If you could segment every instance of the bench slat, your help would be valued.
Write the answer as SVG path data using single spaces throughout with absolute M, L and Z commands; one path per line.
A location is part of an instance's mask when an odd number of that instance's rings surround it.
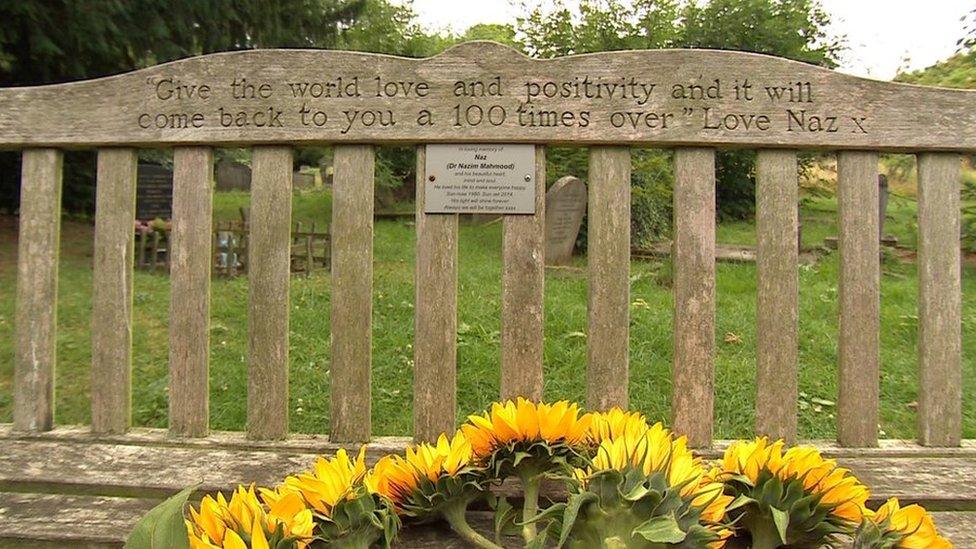
M 919 206 L 918 211 L 919 246 L 918 253 L 919 293 L 918 301 L 919 313 L 918 345 L 920 374 L 919 385 L 919 440 L 922 444 L 936 446 L 959 445 L 962 428 L 961 312 L 960 207 L 961 160 L 957 154 L 931 154 L 918 155 Z
M 587 392 L 586 407 L 591 410 L 604 410 L 614 406 L 627 407 L 629 383 L 629 344 L 630 200 L 631 158 L 630 149 L 625 147 L 591 147 L 589 154 L 588 222 L 587 244 L 588 276 Z
M 206 436 L 209 430 L 209 313 L 210 295 L 213 158 L 213 150 L 207 147 L 181 147 L 174 150 L 173 215 L 170 249 L 170 284 L 171 290 L 169 336 L 170 340 L 169 361 L 170 378 L 169 393 L 169 427 L 172 434 L 177 436 L 198 437 Z
M 798 316 L 798 203 L 797 156 L 794 151 L 763 150 L 758 153 L 756 170 L 757 174 L 757 197 L 756 230 L 758 239 L 757 254 L 757 365 L 756 428 L 757 434 L 794 442 L 797 436 Z
M 135 149 L 102 149 L 98 153 L 94 258 L 93 264 L 92 327 L 92 378 L 91 392 L 92 430 L 97 433 L 123 433 L 129 429 L 131 421 L 132 314 L 135 202 L 138 158 Z
M 251 439 L 284 439 L 288 432 L 288 349 L 290 258 L 291 245 L 292 149 L 288 147 L 268 147 L 254 147 L 252 154 L 253 174 L 252 180 L 248 264 L 249 293 L 248 328 L 249 351 L 248 380 L 247 432 Z
M 52 542 L 72 542 L 72 548 L 84 543 L 97 546 L 116 547 L 122 543 L 141 516 L 160 501 L 155 499 L 96 496 L 71 496 L 46 494 L 0 493 L 0 514 L 4 519 L 0 524 L 0 547 L 4 540 L 17 540 L 19 547 L 35 547 L 29 541 Z M 427 547 L 450 548 L 465 548 L 469 546 L 440 523 L 418 527 L 408 527 L 401 530 L 396 547 L 413 548 Z M 960 548 L 976 546 L 976 512 L 949 511 L 932 513 L 939 532 Z M 492 514 L 483 512 L 470 512 L 469 520 L 470 525 L 490 538 L 493 530 Z M 511 547 L 522 547 L 517 538 Z
M 839 321 L 838 439 L 841 444 L 849 446 L 876 446 L 878 442 L 879 386 L 880 301 L 879 293 L 880 275 L 878 154 L 874 152 L 843 151 L 838 154 L 839 250 L 840 254 Z
M 22 165 L 17 287 L 14 399 L 14 425 L 18 430 L 33 431 L 49 430 L 53 427 L 54 405 L 54 377 L 56 358 L 57 295 L 62 183 L 62 153 L 54 149 L 33 149 L 24 151 Z
M 159 503 L 159 499 L 8 493 L 0 492 L 0 514 L 4 519 L 0 524 L 0 547 L 5 547 L 4 540 L 16 540 L 16 547 L 50 547 L 53 542 L 71 542 L 71 547 L 120 547 L 140 517 Z M 471 546 L 455 534 L 444 522 L 416 527 L 408 526 L 400 530 L 395 547 L 407 549 L 436 548 L 465 549 Z M 488 538 L 493 539 L 493 513 L 475 511 L 469 513 L 469 524 Z M 521 548 L 520 538 L 505 540 L 504 547 Z
M 539 145 L 536 149 L 535 175 L 535 215 L 505 215 L 503 222 L 503 252 L 501 332 L 500 336 L 501 360 L 500 395 L 502 399 L 513 399 L 519 395 L 538 402 L 543 396 L 543 344 L 545 265 L 545 188 L 546 172 L 545 147 Z
M 674 154 L 675 183 L 674 194 L 674 249 L 673 253 L 674 323 L 674 346 L 672 402 L 673 426 L 676 433 L 688 436 L 689 446 L 706 447 L 712 444 L 713 416 L 715 289 L 715 151 L 710 149 L 677 149 Z
M 336 146 L 334 153 L 334 180 L 333 184 L 331 334 L 332 346 L 331 369 L 331 422 L 330 439 L 342 442 L 367 442 L 371 434 L 371 346 L 374 173 L 375 156 L 373 147 L 368 145 Z
M 454 214 L 424 214 L 426 177 L 425 171 L 426 149 L 420 145 L 417 152 L 416 217 L 416 247 L 414 362 L 413 391 L 414 439 L 418 441 L 433 441 L 442 432 L 452 432 L 456 427 L 457 261 L 458 253 L 458 216 Z

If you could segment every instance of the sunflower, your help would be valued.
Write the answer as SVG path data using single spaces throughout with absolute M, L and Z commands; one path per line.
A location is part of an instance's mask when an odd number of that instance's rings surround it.
M 364 446 L 353 460 L 344 449 L 338 450 L 332 458 L 319 457 L 311 470 L 287 477 L 275 489 L 261 489 L 262 498 L 270 509 L 286 509 L 293 505 L 296 497 L 307 506 L 314 516 L 317 538 L 324 540 L 331 546 L 369 546 L 374 542 L 382 540 L 385 546 L 389 546 L 399 527 L 398 519 L 385 498 L 381 498 L 366 486 L 364 482 L 367 472 Z
M 598 445 L 605 440 L 622 437 L 626 434 L 641 434 L 649 428 L 646 418 L 642 413 L 621 410 L 618 406 L 604 412 L 595 412 L 591 414 L 591 422 L 588 431 L 588 439 L 591 444 Z
M 588 414 L 582 414 L 577 404 L 571 404 L 567 401 L 560 401 L 553 404 L 535 403 L 519 397 L 516 402 L 494 403 L 489 412 L 468 416 L 468 422 L 461 426 L 461 430 L 472 446 L 473 454 L 476 458 L 487 458 L 497 450 L 519 443 L 532 443 L 536 442 L 559 443 L 578 446 L 584 443 L 592 417 Z
M 891 498 L 876 511 L 872 512 L 868 511 L 864 520 L 855 537 L 855 547 L 859 549 L 951 549 L 952 545 L 948 540 L 938 534 L 933 520 L 923 507 L 915 504 L 901 507 L 897 498 Z
M 386 497 L 400 509 L 409 504 L 418 492 L 427 492 L 426 496 L 432 496 L 440 480 L 458 478 L 476 470 L 469 466 L 472 455 L 471 445 L 462 433 L 458 432 L 450 440 L 442 433 L 434 445 L 425 443 L 407 448 L 405 455 L 387 455 L 380 459 L 364 480 L 364 484 L 372 491 Z M 425 512 L 422 508 L 417 512 Z
M 849 535 L 862 520 L 869 491 L 849 470 L 837 466 L 834 460 L 824 459 L 817 449 L 810 447 L 795 447 L 784 451 L 783 441 L 770 442 L 765 438 L 758 438 L 752 441 L 737 441 L 727 449 L 722 460 L 722 477 L 726 485 L 726 493 L 742 499 L 731 516 L 747 530 L 755 548 L 774 547 L 780 544 L 810 544 L 825 543 L 839 535 Z
M 733 497 L 723 494 L 723 484 L 717 480 L 718 469 L 708 471 L 688 448 L 685 437 L 674 438 L 671 432 L 660 423 L 640 430 L 639 426 L 644 417 L 637 414 L 618 414 L 611 411 L 604 415 L 611 428 L 603 432 L 610 435 L 616 426 L 616 436 L 608 436 L 598 445 L 590 466 L 582 478 L 580 493 L 573 495 L 567 509 L 581 505 L 578 511 L 566 514 L 562 526 L 564 540 L 575 546 L 604 546 L 612 540 L 623 541 L 627 546 L 722 547 L 729 532 L 722 522 Z
M 341 501 L 352 496 L 356 485 L 360 482 L 366 473 L 365 458 L 365 446 L 363 446 L 355 459 L 351 459 L 344 449 L 339 449 L 331 460 L 320 456 L 310 471 L 286 477 L 283 482 L 275 491 L 280 494 L 289 493 L 299 494 L 316 513 L 325 516 L 330 516 L 334 507 Z M 274 495 L 269 493 L 268 497 L 276 499 Z
M 302 549 L 311 541 L 313 528 L 312 514 L 299 497 L 287 497 L 266 509 L 259 500 L 252 484 L 249 488 L 237 487 L 229 502 L 220 492 L 215 497 L 205 496 L 201 502 L 199 511 L 190 506 L 190 519 L 186 521 L 190 544 L 193 549 L 225 548 L 230 549 L 266 549 L 273 547 Z
M 498 481 L 513 474 L 520 479 L 523 488 L 522 535 L 527 544 L 534 543 L 537 533 L 537 528 L 534 520 L 537 516 L 540 484 L 543 476 L 551 474 L 572 475 L 574 466 L 582 462 L 581 452 L 585 447 L 592 418 L 591 414 L 582 414 L 578 405 L 563 400 L 552 404 L 530 402 L 520 397 L 514 402 L 494 403 L 489 411 L 479 415 L 471 415 L 460 430 L 471 444 L 474 460 L 484 463 L 485 469 Z
M 458 431 L 450 440 L 442 433 L 435 444 L 424 443 L 406 448 L 405 455 L 389 455 L 382 457 L 364 479 L 364 483 L 368 489 L 387 498 L 401 515 L 420 521 L 444 518 L 457 533 L 477 547 L 493 548 L 497 546 L 472 529 L 466 520 L 466 511 L 471 502 L 486 494 L 483 469 L 471 465 L 472 453 L 471 443 Z

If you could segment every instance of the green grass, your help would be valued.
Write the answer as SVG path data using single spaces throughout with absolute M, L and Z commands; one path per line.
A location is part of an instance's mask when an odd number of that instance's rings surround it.
M 816 248 L 824 245 L 824 238 L 837 236 L 837 202 L 835 197 L 806 197 L 803 201 L 800 213 L 801 236 L 804 249 Z M 884 234 L 896 237 L 900 246 L 915 247 L 917 240 L 917 227 L 916 220 L 917 202 L 915 198 L 890 195 L 884 227 Z M 753 221 L 733 221 L 720 224 L 716 229 L 716 238 L 719 243 L 749 245 L 756 245 L 756 229 Z
M 373 340 L 373 417 L 375 434 L 410 434 L 412 419 L 413 268 L 415 228 L 405 221 L 378 221 L 375 226 Z M 462 225 L 460 232 L 458 380 L 459 417 L 485 407 L 498 392 L 501 224 L 483 226 Z M 718 264 L 717 271 L 716 437 L 750 436 L 754 422 L 755 334 L 755 269 L 753 265 Z M 815 404 L 813 400 L 836 401 L 837 295 L 838 255 L 828 253 L 818 264 L 800 270 L 800 432 L 805 438 L 831 438 L 835 431 L 834 407 Z M 59 296 L 58 368 L 56 386 L 56 421 L 64 425 L 89 422 L 91 266 L 91 226 L 66 221 L 63 228 Z M 290 363 L 291 425 L 293 431 L 326 433 L 329 425 L 329 275 L 321 271 L 310 278 L 296 277 L 291 280 Z M 631 405 L 654 419 L 669 420 L 672 305 L 666 263 L 634 262 L 631 267 L 631 375 L 629 388 Z M 917 290 L 913 264 L 885 261 L 882 280 L 882 330 L 881 429 L 888 438 L 912 438 L 915 434 Z M 212 289 L 211 359 L 211 422 L 214 429 L 242 430 L 246 417 L 247 280 L 215 278 Z M 586 353 L 586 270 L 563 269 L 546 273 L 545 398 L 583 400 Z M 135 276 L 133 394 L 135 424 L 162 428 L 167 422 L 167 332 L 169 292 L 168 277 L 138 271 Z M 10 218 L 0 218 L 0 422 L 11 422 L 12 408 L 14 286 L 16 278 L 15 222 Z M 976 436 L 976 268 L 970 262 L 964 271 L 964 437 Z M 801 213 L 810 244 L 834 232 L 833 201 L 821 200 L 805 205 Z M 324 222 L 330 208 L 327 194 L 307 191 L 295 197 L 294 220 Z M 237 218 L 237 207 L 248 202 L 245 193 L 221 193 L 214 201 L 218 218 Z M 912 202 L 894 210 L 892 232 L 911 245 Z M 719 240 L 748 242 L 755 229 L 745 223 L 719 226 Z M 740 342 L 725 343 L 727 333 L 735 334 Z M 576 267 L 585 267 L 585 258 L 577 258 Z

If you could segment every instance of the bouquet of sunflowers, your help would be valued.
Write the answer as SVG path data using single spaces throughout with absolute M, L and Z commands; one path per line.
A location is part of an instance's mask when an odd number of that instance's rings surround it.
M 444 521 L 473 547 L 498 548 L 518 540 L 526 547 L 735 549 L 854 547 L 858 549 L 945 548 L 952 545 L 937 533 L 931 517 L 918 505 L 901 506 L 895 498 L 873 511 L 866 506 L 869 490 L 848 471 L 810 447 L 786 448 L 783 442 L 760 439 L 732 443 L 719 462 L 707 463 L 689 451 L 684 437 L 676 437 L 660 423 L 650 425 L 642 414 L 617 409 L 585 414 L 578 405 L 564 401 L 550 404 L 520 400 L 494 404 L 489 411 L 471 417 L 450 437 L 443 433 L 435 443 L 408 447 L 403 454 L 386 455 L 368 469 L 363 448 L 354 459 L 342 449 L 329 459 L 320 458 L 311 470 L 289 477 L 273 488 L 239 487 L 228 499 L 221 494 L 205 497 L 197 507 L 185 505 L 191 487 L 150 512 L 135 529 L 126 547 L 150 547 L 155 539 L 171 540 L 164 545 L 194 548 L 275 549 L 391 547 L 402 525 Z M 474 503 L 495 513 L 495 534 L 478 532 L 468 524 L 469 509 Z M 518 479 L 522 494 L 517 505 L 500 496 L 498 488 L 509 477 Z M 544 487 L 562 487 L 565 492 L 551 500 L 542 494 Z

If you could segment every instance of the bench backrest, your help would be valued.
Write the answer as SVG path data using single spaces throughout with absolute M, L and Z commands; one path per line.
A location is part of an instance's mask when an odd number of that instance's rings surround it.
M 418 146 L 413 436 L 426 440 L 456 426 L 457 214 L 424 214 L 425 143 L 535 143 L 536 214 L 504 217 L 501 331 L 501 397 L 542 397 L 545 145 L 589 146 L 587 407 L 627 405 L 630 225 L 630 146 L 674 148 L 674 292 L 673 427 L 697 447 L 712 444 L 715 319 L 715 148 L 757 148 L 758 298 L 756 432 L 795 440 L 797 431 L 797 150 L 837 150 L 840 212 L 839 442 L 849 446 L 876 446 L 879 402 L 878 152 L 917 153 L 919 189 L 919 441 L 931 445 L 958 445 L 961 437 L 961 308 L 959 222 L 960 153 L 976 152 L 976 93 L 866 80 L 787 60 L 746 53 L 700 50 L 627 51 L 536 61 L 495 43 L 472 42 L 425 60 L 338 51 L 266 50 L 208 55 L 97 80 L 44 87 L 0 89 L 0 148 L 23 149 L 16 339 L 15 428 L 34 432 L 52 428 L 62 148 L 98 147 L 92 334 L 92 429 L 97 433 L 121 433 L 130 427 L 133 228 L 137 148 L 174 147 L 171 265 L 169 430 L 176 436 L 207 436 L 213 146 L 253 147 L 249 284 L 248 436 L 257 439 L 280 439 L 288 434 L 288 286 L 293 145 L 326 143 L 335 147 L 332 274 L 331 431 L 334 442 L 364 441 L 370 439 L 370 400 L 374 144 L 414 144 Z

